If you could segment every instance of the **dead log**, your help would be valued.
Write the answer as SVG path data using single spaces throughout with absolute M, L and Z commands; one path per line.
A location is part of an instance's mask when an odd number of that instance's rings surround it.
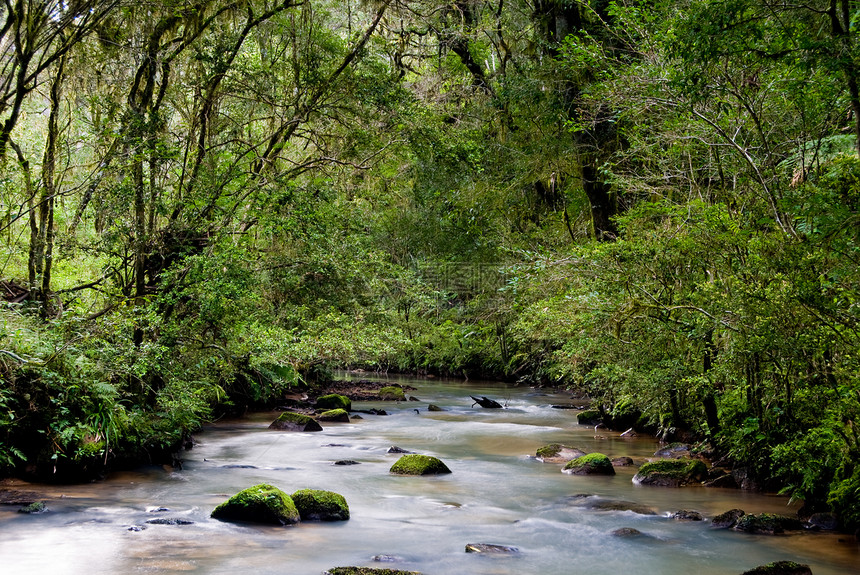
M 497 402 L 484 396 L 477 398 L 473 396 L 469 396 L 476 402 L 472 404 L 472 407 L 477 404 L 484 408 L 496 409 L 504 407 Z

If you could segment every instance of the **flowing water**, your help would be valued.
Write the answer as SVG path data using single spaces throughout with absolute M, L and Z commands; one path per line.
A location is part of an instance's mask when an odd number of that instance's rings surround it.
M 17 514 L 14 507 L 0 505 L 0 572 L 13 574 L 235 573 L 317 575 L 334 566 L 359 565 L 417 571 L 430 575 L 455 574 L 588 575 L 655 574 L 732 575 L 775 560 L 792 560 L 811 565 L 814 575 L 860 573 L 860 555 L 854 539 L 833 534 L 811 533 L 767 537 L 713 529 L 708 522 L 679 522 L 669 516 L 679 509 L 697 510 L 710 517 L 737 506 L 749 512 L 792 512 L 786 498 L 730 490 L 695 487 L 676 489 L 634 486 L 631 481 L 635 468 L 618 468 L 614 478 L 562 475 L 559 465 L 539 463 L 532 456 L 538 448 L 554 441 L 613 456 L 630 456 L 640 464 L 659 447 L 653 438 L 622 438 L 618 433 L 577 425 L 574 411 L 551 408 L 553 404 L 570 403 L 569 398 L 501 384 L 402 380 L 417 387 L 418 402 L 386 403 L 355 402 L 353 409 L 383 408 L 388 416 L 363 415 L 364 419 L 326 425 L 322 433 L 293 433 L 267 430 L 276 413 L 256 414 L 242 420 L 218 422 L 196 436 L 197 445 L 185 454 L 183 470 L 149 468 L 118 474 L 95 484 L 62 487 L 24 486 L 18 489 L 41 489 L 54 496 L 47 513 L 36 515 Z M 304 487 L 340 492 L 350 504 L 351 520 L 337 523 L 303 523 L 289 528 L 227 523 L 208 518 L 213 508 L 229 496 L 256 483 L 271 483 L 289 493 Z M 436 477 L 400 477 L 387 472 L 399 455 L 386 453 L 391 445 L 441 458 L 454 473 Z M 656 515 L 590 509 L 580 494 L 630 501 L 653 508 Z M 517 555 L 491 556 L 463 552 L 467 542 L 516 546 Z M 473 409 L 469 395 L 486 395 L 508 404 L 506 410 Z M 648 536 L 630 539 L 612 536 L 612 530 L 632 526 Z M 189 525 L 145 524 L 156 516 L 194 521 Z M 427 412 L 427 403 L 435 403 L 446 411 Z M 336 460 L 355 460 L 359 465 L 332 465 Z M 377 555 L 391 556 L 396 562 L 375 562 Z

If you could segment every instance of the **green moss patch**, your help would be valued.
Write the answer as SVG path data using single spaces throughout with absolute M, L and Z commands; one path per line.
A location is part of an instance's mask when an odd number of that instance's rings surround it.
M 298 523 L 301 517 L 291 497 L 274 486 L 267 484 L 259 484 L 239 492 L 228 500 L 215 508 L 211 514 L 213 518 L 230 521 L 243 521 L 284 525 Z
M 348 397 L 338 394 L 330 394 L 319 397 L 315 404 L 317 408 L 330 410 L 337 409 L 342 409 L 347 411 L 351 411 L 351 401 Z
M 307 415 L 290 412 L 284 412 L 268 427 L 271 429 L 293 431 L 322 431 L 322 428 L 317 421 Z
M 390 472 L 394 474 L 405 475 L 427 475 L 446 474 L 451 473 L 450 469 L 439 459 L 431 456 L 416 454 L 410 454 L 402 456 L 391 468 Z
M 402 388 L 397 386 L 387 386 L 379 389 L 378 395 L 380 399 L 390 401 L 405 401 L 406 399 L 405 394 Z
M 350 516 L 348 505 L 344 497 L 337 493 L 329 491 L 308 489 L 304 489 L 294 492 L 291 497 L 300 515 L 302 520 L 335 521 L 347 520 Z
M 606 455 L 599 453 L 592 453 L 575 458 L 568 462 L 562 469 L 563 473 L 578 475 L 615 475 L 615 470 L 610 459 Z
M 792 517 L 768 513 L 763 513 L 759 514 L 746 514 L 739 518 L 733 528 L 739 531 L 758 534 L 780 534 L 787 530 L 795 530 L 800 529 L 804 526 L 799 519 Z
M 644 464 L 633 478 L 634 484 L 671 487 L 679 487 L 691 483 L 700 482 L 707 477 L 707 467 L 701 460 L 683 459 L 665 459 Z
M 349 422 L 349 416 L 348 412 L 344 409 L 332 409 L 319 414 L 318 419 L 319 421 L 328 422 Z

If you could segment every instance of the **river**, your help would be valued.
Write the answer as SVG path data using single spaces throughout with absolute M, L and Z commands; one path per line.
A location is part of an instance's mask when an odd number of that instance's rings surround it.
M 680 522 L 669 517 L 679 509 L 697 510 L 709 517 L 738 506 L 748 512 L 791 513 L 794 509 L 785 497 L 698 487 L 675 489 L 635 486 L 631 480 L 636 468 L 618 468 L 616 477 L 572 476 L 560 473 L 560 465 L 543 464 L 530 457 L 543 445 L 556 442 L 642 462 L 659 447 L 653 438 L 621 438 L 619 433 L 577 425 L 574 411 L 551 408 L 553 404 L 570 403 L 569 396 L 501 384 L 437 380 L 398 380 L 416 387 L 417 402 L 354 402 L 353 409 L 383 408 L 388 416 L 363 415 L 363 420 L 327 424 L 321 433 L 270 432 L 266 427 L 278 414 L 258 413 L 241 420 L 219 421 L 195 436 L 198 445 L 186 453 L 182 470 L 148 467 L 113 475 L 97 483 L 69 486 L 16 486 L 53 495 L 47 514 L 17 514 L 14 507 L 0 505 L 0 562 L 3 574 L 235 573 L 317 575 L 334 566 L 357 565 L 418 571 L 425 574 L 532 575 L 590 574 L 732 575 L 775 560 L 792 560 L 811 565 L 814 575 L 860 574 L 858 544 L 850 537 L 824 533 L 763 536 L 713 529 L 708 522 Z M 343 494 L 350 505 L 351 520 L 338 523 L 305 523 L 287 528 L 227 523 L 208 518 L 213 508 L 229 496 L 256 483 L 271 483 L 289 493 L 302 488 L 328 489 Z M 400 477 L 387 472 L 399 455 L 386 453 L 391 445 L 441 458 L 453 474 L 434 477 Z M 654 508 L 656 515 L 587 509 L 578 493 L 636 502 Z M 520 553 L 508 557 L 464 553 L 466 543 L 490 543 L 517 547 Z M 506 410 L 473 409 L 469 395 L 486 395 L 507 404 Z M 630 526 L 649 536 L 631 539 L 614 537 L 612 530 Z M 193 521 L 188 525 L 145 524 L 156 516 Z M 394 564 L 372 561 L 378 554 L 398 559 Z M 337 460 L 357 460 L 358 465 L 332 465 Z M 428 402 L 444 408 L 444 412 L 428 412 Z

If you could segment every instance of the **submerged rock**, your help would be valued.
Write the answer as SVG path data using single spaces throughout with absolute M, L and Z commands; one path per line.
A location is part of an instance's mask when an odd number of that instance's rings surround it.
M 638 485 L 645 485 L 669 487 L 680 487 L 690 483 L 699 482 L 707 475 L 707 468 L 702 461 L 690 459 L 665 459 L 644 464 L 633 478 L 633 482 Z
M 825 513 L 814 513 L 807 519 L 806 523 L 808 528 L 814 530 L 825 530 L 829 531 L 838 529 L 838 521 L 836 517 L 833 513 Z
M 215 508 L 211 514 L 213 518 L 231 521 L 243 521 L 284 525 L 298 523 L 301 517 L 291 497 L 274 486 L 267 484 L 259 484 L 239 492 L 228 500 Z
M 179 525 L 190 525 L 195 523 L 193 521 L 180 518 L 158 518 L 152 519 L 146 521 L 147 524 L 165 525 L 170 525 L 174 526 Z
M 812 575 L 811 568 L 807 565 L 798 563 L 791 561 L 780 561 L 757 567 L 749 571 L 745 571 L 742 575 Z
M 318 415 L 318 420 L 324 422 L 349 422 L 350 418 L 348 412 L 344 409 L 335 409 L 326 411 Z
M 317 399 L 315 405 L 319 409 L 331 410 L 338 409 L 342 409 L 346 411 L 351 411 L 351 400 L 346 396 L 334 393 L 322 396 Z
M 635 538 L 647 536 L 637 529 L 630 527 L 623 527 L 613 530 L 610 534 L 617 537 L 630 538 Z
M 435 412 L 439 412 L 446 411 L 446 410 L 434 404 L 429 404 L 428 407 L 428 411 Z
M 746 514 L 743 510 L 735 508 L 720 514 L 714 517 L 711 522 L 712 527 L 725 529 L 734 527 L 737 523 L 739 519 Z
M 337 493 L 323 490 L 303 489 L 295 492 L 290 496 L 299 513 L 302 520 L 333 521 L 339 521 L 348 520 L 350 516 L 349 508 L 344 497 Z
M 643 515 L 656 515 L 656 510 L 646 505 L 631 501 L 601 498 L 596 496 L 582 494 L 570 497 L 566 500 L 571 504 L 580 506 L 597 511 L 616 511 L 621 512 L 628 511 Z
M 568 462 L 561 470 L 563 473 L 577 475 L 615 475 L 616 473 L 611 461 L 606 455 L 599 453 L 594 453 L 578 457 Z
M 283 412 L 276 420 L 270 424 L 269 429 L 289 431 L 303 431 L 310 432 L 321 431 L 323 429 L 317 421 L 306 415 L 290 412 Z
M 361 463 L 360 462 L 352 460 L 338 460 L 334 462 L 333 461 L 333 465 L 344 466 L 358 465 Z
M 634 465 L 634 461 L 631 457 L 622 456 L 624 457 L 613 458 L 611 461 L 613 466 L 618 467 L 623 467 L 630 466 Z
M 573 459 L 586 455 L 586 452 L 579 449 L 556 443 L 553 443 L 540 448 L 536 451 L 536 460 L 546 463 L 564 463 Z
M 515 547 L 493 544 L 471 543 L 465 545 L 465 553 L 472 553 L 497 554 L 514 554 L 519 553 L 519 549 Z
M 428 475 L 447 474 L 451 473 L 450 469 L 439 459 L 431 456 L 416 454 L 409 454 L 401 457 L 390 469 L 390 473 L 401 475 L 416 475 L 414 476 Z

